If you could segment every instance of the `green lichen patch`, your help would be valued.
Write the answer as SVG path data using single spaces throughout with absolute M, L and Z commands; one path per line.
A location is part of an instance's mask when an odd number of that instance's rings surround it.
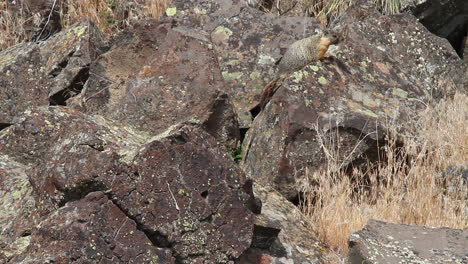
M 260 72 L 255 71 L 250 74 L 250 78 L 251 80 L 255 80 L 259 79 L 261 75 Z
M 234 35 L 233 34 L 232 30 L 231 30 L 228 28 L 223 26 L 219 26 L 214 30 L 213 34 L 214 36 L 214 40 L 224 42 L 228 40 L 230 36 Z
M 77 27 L 76 27 L 72 29 L 68 32 L 67 31 L 66 37 L 69 38 L 73 36 L 76 36 L 74 37 L 79 38 L 84 35 L 87 31 L 87 26 L 85 25 Z
M 175 16 L 177 12 L 177 8 L 175 7 L 170 7 L 168 8 L 167 8 L 165 12 L 168 17 L 170 17 Z
M 232 72 L 232 73 L 225 71 L 224 72 L 223 70 L 222 75 L 225 81 L 230 81 L 235 80 L 241 77 L 244 74 L 241 72 Z
M 397 96 L 404 99 L 407 99 L 408 93 L 408 92 L 403 90 L 399 88 L 395 88 L 397 89 L 393 89 L 392 94 L 395 96 Z
M 321 76 L 318 78 L 318 82 L 323 85 L 324 85 L 328 84 L 328 80 L 323 76 Z
M 315 72 L 319 71 L 319 67 L 316 65 L 310 65 L 309 68 Z
M 207 10 L 203 9 L 200 9 L 196 7 L 195 6 L 194 11 L 196 14 L 205 15 L 207 14 Z
M 292 76 L 293 76 L 293 81 L 296 83 L 301 83 L 304 78 L 305 77 L 309 75 L 309 72 L 301 70 L 299 71 L 294 72 Z

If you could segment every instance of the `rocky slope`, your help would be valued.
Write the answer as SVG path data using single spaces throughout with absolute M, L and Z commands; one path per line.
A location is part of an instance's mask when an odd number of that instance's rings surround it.
M 305 171 L 320 169 L 325 159 L 317 133 L 333 134 L 340 131 L 334 146 L 340 149 L 342 170 L 379 160 L 386 137 L 386 119 L 396 119 L 402 131 L 410 125 L 411 115 L 427 102 L 452 95 L 456 91 L 466 91 L 468 84 L 467 67 L 446 40 L 432 34 L 411 15 L 383 15 L 365 3 L 357 4 L 331 25 L 344 41 L 331 48 L 326 60 L 309 65 L 288 78 L 262 113 L 251 113 L 263 88 L 275 75 L 274 64 L 291 42 L 323 30 L 314 19 L 301 17 L 280 17 L 249 7 L 241 0 L 174 0 L 160 20 L 138 20 L 116 36 L 106 40 L 91 20 L 85 20 L 40 42 L 26 42 L 0 51 L 0 263 L 324 263 L 322 256 L 327 250 L 294 203 L 300 194 L 298 184 L 304 179 Z M 457 247 L 468 241 L 464 231 L 455 231 L 462 236 L 448 237 L 458 259 L 466 260 Z M 356 245 L 369 245 L 372 238 L 354 242 L 351 259 L 389 263 L 384 260 L 374 261 L 364 253 L 356 253 Z M 242 145 L 244 157 L 238 165 L 231 156 Z

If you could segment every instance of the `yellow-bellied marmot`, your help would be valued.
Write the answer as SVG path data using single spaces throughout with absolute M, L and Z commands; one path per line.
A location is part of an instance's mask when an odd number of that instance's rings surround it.
M 281 59 L 276 62 L 278 68 L 278 72 L 275 79 L 266 85 L 261 95 L 260 101 L 257 107 L 260 107 L 260 110 L 264 108 L 284 80 L 292 73 L 301 69 L 312 62 L 322 59 L 327 51 L 330 45 L 338 43 L 339 39 L 337 35 L 333 33 L 324 33 L 326 34 L 315 35 L 299 40 L 290 45 Z

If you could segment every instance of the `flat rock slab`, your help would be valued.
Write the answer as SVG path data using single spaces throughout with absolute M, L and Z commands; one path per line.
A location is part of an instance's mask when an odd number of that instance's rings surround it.
M 430 227 L 389 223 L 376 220 L 370 220 L 363 229 L 352 234 L 349 240 L 350 253 L 349 254 L 349 260 L 351 264 L 375 264 L 420 263 L 442 264 L 443 263 L 468 263 L 468 230 L 453 229 L 442 227 Z
M 76 200 L 79 204 L 91 202 L 85 197 L 92 192 L 101 192 L 131 221 L 136 223 L 137 229 L 143 232 L 153 247 L 169 249 L 178 263 L 224 263 L 239 257 L 251 244 L 255 218 L 250 205 L 253 196 L 250 183 L 229 155 L 226 149 L 218 144 L 214 137 L 197 126 L 187 125 L 175 126 L 156 137 L 146 137 L 120 123 L 97 116 L 89 116 L 76 110 L 64 107 L 40 107 L 31 109 L 16 120 L 15 124 L 1 131 L 0 138 L 0 152 L 9 156 L 9 160 L 22 164 L 28 168 L 25 173 L 34 191 L 35 212 L 45 218 L 53 216 L 58 218 L 47 224 L 43 221 L 31 228 L 32 236 L 41 236 L 36 232 L 45 232 L 62 225 L 67 218 L 63 216 Z M 46 240 L 44 236 L 25 249 L 29 252 L 46 250 Z M 53 252 L 71 252 L 72 242 L 59 249 L 49 249 Z M 13 195 L 6 190 L 1 204 Z M 85 240 L 91 241 L 92 232 L 83 234 Z M 103 248 L 99 248 L 100 254 L 109 255 Z M 112 223 L 108 228 L 114 231 Z M 39 246 L 43 249 L 30 249 Z

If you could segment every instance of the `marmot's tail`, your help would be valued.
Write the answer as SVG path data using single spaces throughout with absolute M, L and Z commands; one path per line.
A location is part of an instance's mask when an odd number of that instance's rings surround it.
M 285 78 L 285 76 L 279 76 L 264 87 L 259 104 L 261 110 L 263 110 L 267 104 L 271 99 L 283 82 Z
M 260 100 L 258 104 L 253 108 L 250 111 L 254 117 L 262 111 L 268 103 L 274 94 L 281 85 L 283 81 L 286 78 L 282 77 L 278 77 L 272 81 L 265 86 L 262 92 Z

